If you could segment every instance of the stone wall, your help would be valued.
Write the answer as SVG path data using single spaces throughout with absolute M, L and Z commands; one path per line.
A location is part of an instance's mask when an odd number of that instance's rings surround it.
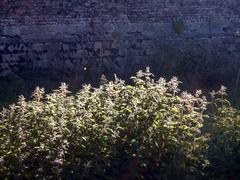
M 136 70 L 145 66 L 151 66 L 154 71 L 160 74 L 179 75 L 187 71 L 206 80 L 213 78 L 214 74 L 222 73 L 224 77 L 234 75 L 238 70 L 240 63 L 240 0 L 235 0 L 16 0 L 0 0 L 0 76 L 12 74 L 22 77 L 44 76 L 57 78 L 63 76 L 75 77 L 80 79 L 97 77 L 103 73 L 108 74 L 116 73 L 125 78 Z

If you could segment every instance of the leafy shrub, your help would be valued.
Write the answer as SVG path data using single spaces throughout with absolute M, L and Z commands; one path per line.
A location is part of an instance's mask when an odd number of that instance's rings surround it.
M 207 157 L 210 162 L 209 169 L 210 175 L 215 177 L 218 179 L 237 179 L 240 175 L 240 165 L 239 167 L 240 161 L 240 111 L 232 107 L 229 101 L 224 97 L 227 95 L 223 86 L 216 94 L 213 90 L 212 94 L 211 92 L 212 100 L 210 108 L 212 112 L 210 113 L 209 119 L 206 123 L 207 132 L 210 136 L 208 144 L 209 144 L 208 153 Z
M 17 178 L 48 178 L 99 179 L 128 179 L 132 178 L 165 179 L 177 178 L 190 179 L 203 177 L 211 167 L 208 163 L 208 154 L 217 153 L 215 146 L 221 145 L 222 137 L 218 137 L 219 143 L 215 144 L 213 140 L 216 134 L 228 129 L 235 133 L 235 129 L 225 124 L 225 115 L 235 116 L 235 110 L 231 111 L 219 116 L 218 114 L 223 106 L 207 117 L 205 112 L 208 104 L 206 97 L 202 95 L 201 91 L 197 91 L 194 95 L 186 92 L 181 92 L 178 86 L 180 82 L 174 77 L 168 82 L 162 77 L 156 82 L 148 68 L 145 72 L 139 71 L 136 76 L 132 77 L 133 85 L 127 85 L 121 80 L 116 77 L 114 81 L 104 83 L 98 88 L 94 88 L 87 84 L 73 96 L 64 83 L 56 90 L 49 94 L 44 94 L 44 89 L 38 88 L 34 91 L 31 100 L 27 101 L 20 95 L 18 102 L 3 110 L 0 115 L 0 173 L 2 177 Z M 205 118 L 212 119 L 212 123 L 207 123 L 208 129 L 203 131 L 204 122 Z M 215 126 L 218 122 L 219 117 L 224 125 Z M 229 146 L 234 147 L 235 142 L 229 141 Z M 213 166 L 216 159 L 209 159 Z M 235 123 L 234 117 L 230 122 Z M 212 128 L 214 133 L 208 130 Z

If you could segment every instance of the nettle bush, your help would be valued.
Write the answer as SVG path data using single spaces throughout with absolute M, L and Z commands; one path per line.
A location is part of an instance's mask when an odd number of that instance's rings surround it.
M 206 132 L 209 136 L 208 143 L 207 159 L 208 158 L 210 162 L 208 169 L 208 177 L 214 177 L 218 179 L 239 179 L 240 175 L 240 111 L 232 107 L 231 104 L 225 97 L 227 95 L 224 86 L 217 93 L 213 91 L 211 94 L 212 98 L 211 105 L 209 108 L 210 113 L 208 118 L 205 122 L 205 126 Z
M 224 162 L 231 160 L 231 168 L 238 167 L 239 153 L 240 123 L 238 111 L 228 106 L 223 96 L 226 91 L 221 90 L 215 94 L 222 97 L 214 97 L 209 103 L 199 90 L 194 94 L 180 91 L 178 78 L 173 78 L 168 82 L 162 77 L 156 82 L 148 68 L 145 72 L 139 71 L 136 76 L 132 77 L 133 85 L 127 85 L 121 80 L 116 77 L 114 81 L 102 83 L 99 88 L 94 88 L 87 84 L 74 95 L 69 92 L 67 86 L 63 84 L 51 94 L 45 94 L 43 89 L 37 87 L 33 94 L 31 100 L 27 101 L 21 95 L 17 103 L 2 111 L 0 115 L 0 176 L 12 178 L 41 178 L 100 179 L 169 179 L 173 178 L 196 179 L 209 175 L 212 168 L 217 173 L 224 168 L 229 168 Z M 207 115 L 206 110 L 210 103 L 212 107 L 212 113 Z M 226 159 L 222 156 L 221 145 L 225 148 Z M 234 175 L 239 171 L 235 170 L 228 173 Z M 209 121 L 205 126 L 204 119 Z

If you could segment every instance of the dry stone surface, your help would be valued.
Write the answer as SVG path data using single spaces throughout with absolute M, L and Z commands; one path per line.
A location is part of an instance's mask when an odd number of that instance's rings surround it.
M 180 68 L 185 59 L 192 62 L 192 67 L 203 63 L 203 70 L 211 72 L 210 66 L 226 74 L 237 72 L 240 64 L 240 0 L 234 0 L 16 0 L 0 0 L 0 75 L 5 76 L 11 74 L 22 76 L 37 76 L 41 75 L 51 77 L 68 76 L 85 78 L 85 77 L 116 73 L 124 77 L 145 66 L 150 66 L 157 72 L 167 71 L 174 74 L 176 63 Z M 190 65 L 179 72 L 193 69 Z

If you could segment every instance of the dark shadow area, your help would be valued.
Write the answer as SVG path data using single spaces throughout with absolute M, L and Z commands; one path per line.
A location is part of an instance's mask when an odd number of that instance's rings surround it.
M 156 65 L 154 60 L 150 60 L 148 63 L 140 65 L 134 69 L 131 73 L 121 74 L 116 73 L 118 77 L 126 81 L 127 85 L 132 83 L 131 78 L 138 70 L 143 69 L 143 71 L 146 67 L 150 67 L 151 72 L 155 75 L 156 80 L 162 77 L 166 78 L 168 80 L 176 75 L 181 82 L 181 88 L 188 91 L 192 93 L 199 89 L 203 90 L 206 94 L 211 91 L 218 89 L 222 84 L 228 88 L 228 92 L 230 99 L 234 105 L 239 105 L 238 101 L 240 93 L 239 92 L 239 79 L 237 69 L 231 71 L 226 69 L 224 71 L 222 66 L 218 67 L 213 65 L 204 64 L 204 62 L 186 60 L 172 61 L 158 61 Z M 18 98 L 19 95 L 23 95 L 27 98 L 31 97 L 31 92 L 37 87 L 44 87 L 46 92 L 48 93 L 57 88 L 62 82 L 66 82 L 69 86 L 70 91 L 74 93 L 81 89 L 83 84 L 90 84 L 95 87 L 98 87 L 101 80 L 102 73 L 96 73 L 94 76 L 94 72 L 85 72 L 84 76 L 78 75 L 74 75 L 69 73 L 68 75 L 59 73 L 60 74 L 52 75 L 40 74 L 37 76 L 33 74 L 25 74 L 21 76 L 9 76 L 0 78 L 0 107 L 3 107 L 15 102 Z M 109 80 L 114 80 L 114 71 L 107 73 L 107 70 L 104 76 Z

